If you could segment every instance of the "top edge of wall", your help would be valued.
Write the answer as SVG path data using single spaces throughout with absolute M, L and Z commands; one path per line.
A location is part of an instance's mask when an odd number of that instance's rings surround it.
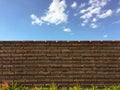
M 60 43 L 65 42 L 120 42 L 120 40 L 0 40 L 0 42 L 55 42 L 53 43 L 58 42 L 62 42 Z

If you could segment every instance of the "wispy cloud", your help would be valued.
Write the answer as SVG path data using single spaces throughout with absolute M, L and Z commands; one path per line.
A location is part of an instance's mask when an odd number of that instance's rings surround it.
M 103 19 L 108 17 L 112 15 L 113 11 L 110 9 L 105 12 L 96 16 L 100 17 L 99 18 Z
M 30 14 L 32 15 L 30 16 L 33 21 L 32 20 L 32 25 L 36 24 L 41 25 L 42 25 L 43 22 L 35 15 L 34 14 Z
M 86 4 L 85 3 L 81 3 L 79 7 L 80 8 L 86 7 L 85 6 Z
M 98 27 L 98 25 L 94 23 L 91 23 L 90 27 L 94 29 Z
M 71 29 L 69 28 L 64 28 L 64 30 L 62 31 L 67 32 L 71 32 Z
M 73 2 L 71 5 L 71 8 L 75 9 L 76 7 L 77 9 L 77 2 Z
M 92 22 L 96 22 L 97 20 L 98 19 L 94 18 L 93 17 Z
M 119 7 L 116 11 L 116 13 L 120 13 L 120 9 Z
M 120 8 L 118 8 L 115 10 L 110 9 L 105 7 L 111 0 L 88 0 L 88 2 L 84 3 L 82 1 L 82 3 L 78 5 L 79 4 L 75 1 L 69 6 L 73 9 L 76 9 L 74 15 L 75 16 L 79 16 L 81 20 L 80 24 L 82 25 L 80 26 L 86 26 L 88 25 L 89 27 L 94 29 L 99 27 L 101 22 L 98 21 L 103 20 L 104 20 L 104 19 L 109 17 L 115 14 L 119 14 L 120 12 Z M 43 16 L 38 17 L 37 15 L 33 14 L 31 14 L 32 23 L 33 25 L 35 24 L 39 25 L 46 24 L 48 25 L 53 24 L 58 25 L 62 23 L 67 23 L 68 21 L 68 15 L 70 14 L 67 14 L 66 9 L 67 7 L 66 0 L 52 0 L 52 1 L 48 8 L 44 14 Z M 71 32 L 71 29 L 69 28 L 64 29 L 65 32 Z M 112 24 L 119 23 L 120 21 L 116 21 Z
M 68 16 L 65 12 L 65 10 L 67 6 L 65 0 L 53 0 L 48 9 L 44 16 L 43 16 L 39 18 L 37 17 L 33 14 L 34 16 L 35 17 L 31 19 L 35 20 L 31 22 L 34 24 L 38 24 L 42 25 L 44 23 L 48 23 L 57 25 L 62 23 L 66 23 L 67 21 Z M 38 22 L 40 23 L 35 23 Z M 34 22 L 35 21 L 37 22 Z
M 106 38 L 109 36 L 106 34 L 104 34 L 103 37 Z
M 83 23 L 82 21 L 81 25 L 84 26 L 88 23 L 90 23 L 90 27 L 95 28 L 99 27 L 98 26 L 96 22 L 100 19 L 106 18 L 112 15 L 113 11 L 110 9 L 106 11 L 103 11 L 103 9 L 107 4 L 109 0 L 89 0 L 88 4 L 86 4 L 86 7 L 80 10 L 80 16 L 81 14 L 80 18 L 83 19 Z

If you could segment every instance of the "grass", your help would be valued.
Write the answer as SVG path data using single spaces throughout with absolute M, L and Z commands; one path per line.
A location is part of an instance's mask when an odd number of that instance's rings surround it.
M 22 86 L 18 86 L 18 84 L 16 83 L 12 83 L 14 82 L 10 83 L 9 85 L 5 83 L 5 85 L 2 85 L 0 88 L 0 90 L 120 90 L 120 83 L 119 85 L 109 86 L 110 87 L 103 86 L 105 87 L 101 89 L 95 86 L 93 86 L 89 88 L 83 88 L 78 84 L 74 85 L 76 86 L 70 87 L 58 87 L 55 83 L 51 83 L 49 87 L 33 87 L 33 88 Z

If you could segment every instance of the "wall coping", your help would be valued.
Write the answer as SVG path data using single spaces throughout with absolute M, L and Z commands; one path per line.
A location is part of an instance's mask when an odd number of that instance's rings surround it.
M 120 42 L 120 40 L 0 40 L 0 42 Z

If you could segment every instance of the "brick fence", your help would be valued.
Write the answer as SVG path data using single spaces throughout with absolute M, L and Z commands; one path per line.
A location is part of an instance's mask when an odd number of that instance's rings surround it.
M 52 82 L 54 82 L 60 86 L 72 86 L 77 83 L 80 83 L 82 87 L 83 86 L 88 86 L 95 85 L 100 86 L 107 85 L 111 85 L 120 83 L 120 41 L 0 41 L 0 83 L 5 82 L 18 82 L 26 86 L 47 86 Z

